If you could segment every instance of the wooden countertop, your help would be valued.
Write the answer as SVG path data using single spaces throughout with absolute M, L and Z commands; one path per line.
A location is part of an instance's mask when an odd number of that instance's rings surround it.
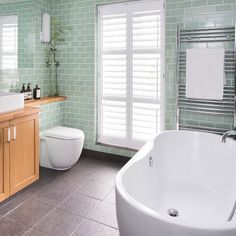
M 25 107 L 22 109 L 17 110 L 12 112 L 3 113 L 1 114 L 0 112 L 0 122 L 3 122 L 11 120 L 17 118 L 33 114 L 38 113 L 40 112 L 40 108 L 36 107 L 38 106 L 51 103 L 67 100 L 65 96 L 59 96 L 57 97 L 42 97 L 41 99 L 37 100 L 35 100 L 25 101 Z
M 56 102 L 65 101 L 67 98 L 64 96 L 60 96 L 56 97 L 42 97 L 41 99 L 35 100 L 31 100 L 25 101 L 25 106 L 30 107 L 38 106 L 47 104 Z
M 37 113 L 41 112 L 40 111 L 40 109 L 35 107 L 23 107 L 25 108 L 21 109 L 11 112 L 4 113 L 0 114 L 0 122 L 8 121 L 14 119 L 25 116 Z

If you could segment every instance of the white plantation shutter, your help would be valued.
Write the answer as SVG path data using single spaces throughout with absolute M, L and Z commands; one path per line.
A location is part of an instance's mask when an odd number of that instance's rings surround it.
M 136 2 L 99 6 L 99 110 L 99 130 L 98 141 L 102 143 L 127 147 L 132 148 L 139 148 L 148 140 L 161 130 L 162 126 L 162 88 L 162 45 L 162 1 L 154 1 L 152 2 Z
M 10 16 L 0 16 L 0 65 L 0 69 L 16 69 L 18 64 L 18 16 L 14 15 Z

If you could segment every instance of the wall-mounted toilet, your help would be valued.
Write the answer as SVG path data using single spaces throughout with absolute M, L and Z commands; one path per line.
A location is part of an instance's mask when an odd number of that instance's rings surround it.
M 84 134 L 82 130 L 76 129 L 59 126 L 47 130 L 41 133 L 40 134 L 40 146 L 41 150 L 40 157 L 40 165 L 43 167 L 59 170 L 63 170 L 70 169 L 78 160 L 81 154 L 84 142 Z

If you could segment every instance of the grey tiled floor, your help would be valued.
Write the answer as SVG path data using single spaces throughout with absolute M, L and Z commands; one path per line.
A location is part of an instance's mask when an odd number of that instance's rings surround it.
M 119 236 L 115 210 L 115 195 L 114 186 L 115 176 L 123 164 L 109 160 L 104 160 L 89 158 L 81 158 L 79 161 L 71 170 L 62 172 L 41 168 L 40 173 L 40 180 L 15 196 L 5 202 L 0 204 L 0 236 L 43 236 L 47 235 L 54 236 L 65 236 L 69 235 L 78 236 Z

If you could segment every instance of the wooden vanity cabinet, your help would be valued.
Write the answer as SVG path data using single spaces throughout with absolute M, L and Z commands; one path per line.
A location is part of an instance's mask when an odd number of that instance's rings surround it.
M 9 150 L 9 144 L 7 139 L 8 135 L 8 132 L 9 122 L 3 122 L 1 123 L 0 124 L 0 202 L 4 200 L 9 197 Z
M 38 114 L 38 110 L 31 109 L 27 108 L 28 109 L 24 109 L 26 113 L 18 113 L 7 121 L 0 123 L 0 202 L 4 200 L 10 196 L 34 182 L 39 179 L 39 133 Z
M 10 145 L 10 195 L 11 195 L 17 192 L 35 181 L 39 178 L 39 163 L 38 154 L 39 138 L 38 119 L 38 115 L 32 115 L 21 118 L 15 119 L 10 122 L 11 134 L 13 134 Z

